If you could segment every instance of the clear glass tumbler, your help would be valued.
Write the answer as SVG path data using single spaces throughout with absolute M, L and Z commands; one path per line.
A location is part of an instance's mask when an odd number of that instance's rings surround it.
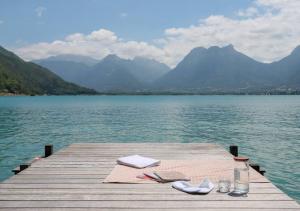
M 218 192 L 222 193 L 226 193 L 230 192 L 230 188 L 231 184 L 230 179 L 224 178 L 220 178 L 218 182 Z

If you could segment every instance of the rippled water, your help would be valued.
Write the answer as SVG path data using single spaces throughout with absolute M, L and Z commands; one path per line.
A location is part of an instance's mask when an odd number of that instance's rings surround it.
M 0 97 L 0 181 L 12 175 L 9 171 L 22 162 L 43 153 L 43 145 L 48 144 L 54 144 L 56 150 L 75 142 L 215 142 L 227 147 L 231 144 L 239 145 L 241 153 L 248 156 L 267 170 L 267 177 L 272 180 L 275 184 L 291 196 L 300 201 L 300 114 L 300 96 L 90 96 L 70 96 L 52 97 L 47 96 L 43 97 Z

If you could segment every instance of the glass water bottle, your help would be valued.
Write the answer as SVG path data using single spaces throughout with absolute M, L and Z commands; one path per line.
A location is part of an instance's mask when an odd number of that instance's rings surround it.
M 234 177 L 234 194 L 241 195 L 246 195 L 249 191 L 249 159 L 245 157 L 235 157 L 234 160 L 235 160 Z

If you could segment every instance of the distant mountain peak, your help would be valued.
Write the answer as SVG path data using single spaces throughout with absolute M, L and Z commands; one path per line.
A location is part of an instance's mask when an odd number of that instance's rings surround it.
M 102 62 L 105 62 L 110 61 L 108 62 L 115 61 L 119 61 L 124 60 L 115 54 L 110 54 L 108 55 L 102 59 Z
M 203 47 L 197 47 L 193 48 L 190 52 L 191 53 L 196 53 L 203 52 L 207 51 L 207 49 Z
M 296 46 L 298 47 L 295 47 L 291 54 L 299 54 L 300 56 L 300 45 Z
M 222 48 L 218 46 L 212 46 L 206 49 L 209 50 L 220 50 Z
M 212 52 L 227 51 L 232 52 L 236 52 L 236 50 L 235 50 L 233 45 L 231 44 L 228 45 L 223 47 L 216 46 L 212 46 L 208 48 L 200 47 L 193 48 L 190 52 L 189 55 L 198 55 L 203 53 Z
M 223 49 L 233 49 L 234 51 L 234 47 L 233 44 L 229 44 L 229 45 L 223 47 Z
M 45 59 L 43 59 L 32 61 L 39 63 L 43 61 L 63 61 L 81 63 L 91 66 L 94 65 L 100 61 L 98 60 L 88 56 L 79 55 L 75 54 L 59 54 L 61 55 L 52 56 Z
M 235 51 L 234 46 L 231 44 L 228 45 L 223 47 L 216 46 L 212 46 L 207 49 L 208 50 L 213 50 L 218 51 L 222 50 L 231 51 Z

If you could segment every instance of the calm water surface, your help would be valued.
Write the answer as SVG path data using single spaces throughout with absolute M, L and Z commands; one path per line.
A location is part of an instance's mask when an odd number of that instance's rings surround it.
M 22 162 L 43 153 L 43 145 L 48 144 L 54 144 L 56 150 L 75 142 L 190 142 L 212 142 L 227 147 L 231 144 L 239 145 L 241 153 L 248 156 L 267 170 L 267 177 L 292 197 L 300 201 L 300 96 L 90 96 L 68 96 L 52 97 L 47 96 L 43 97 L 0 97 L 0 180 L 4 180 L 11 175 L 10 170 Z

